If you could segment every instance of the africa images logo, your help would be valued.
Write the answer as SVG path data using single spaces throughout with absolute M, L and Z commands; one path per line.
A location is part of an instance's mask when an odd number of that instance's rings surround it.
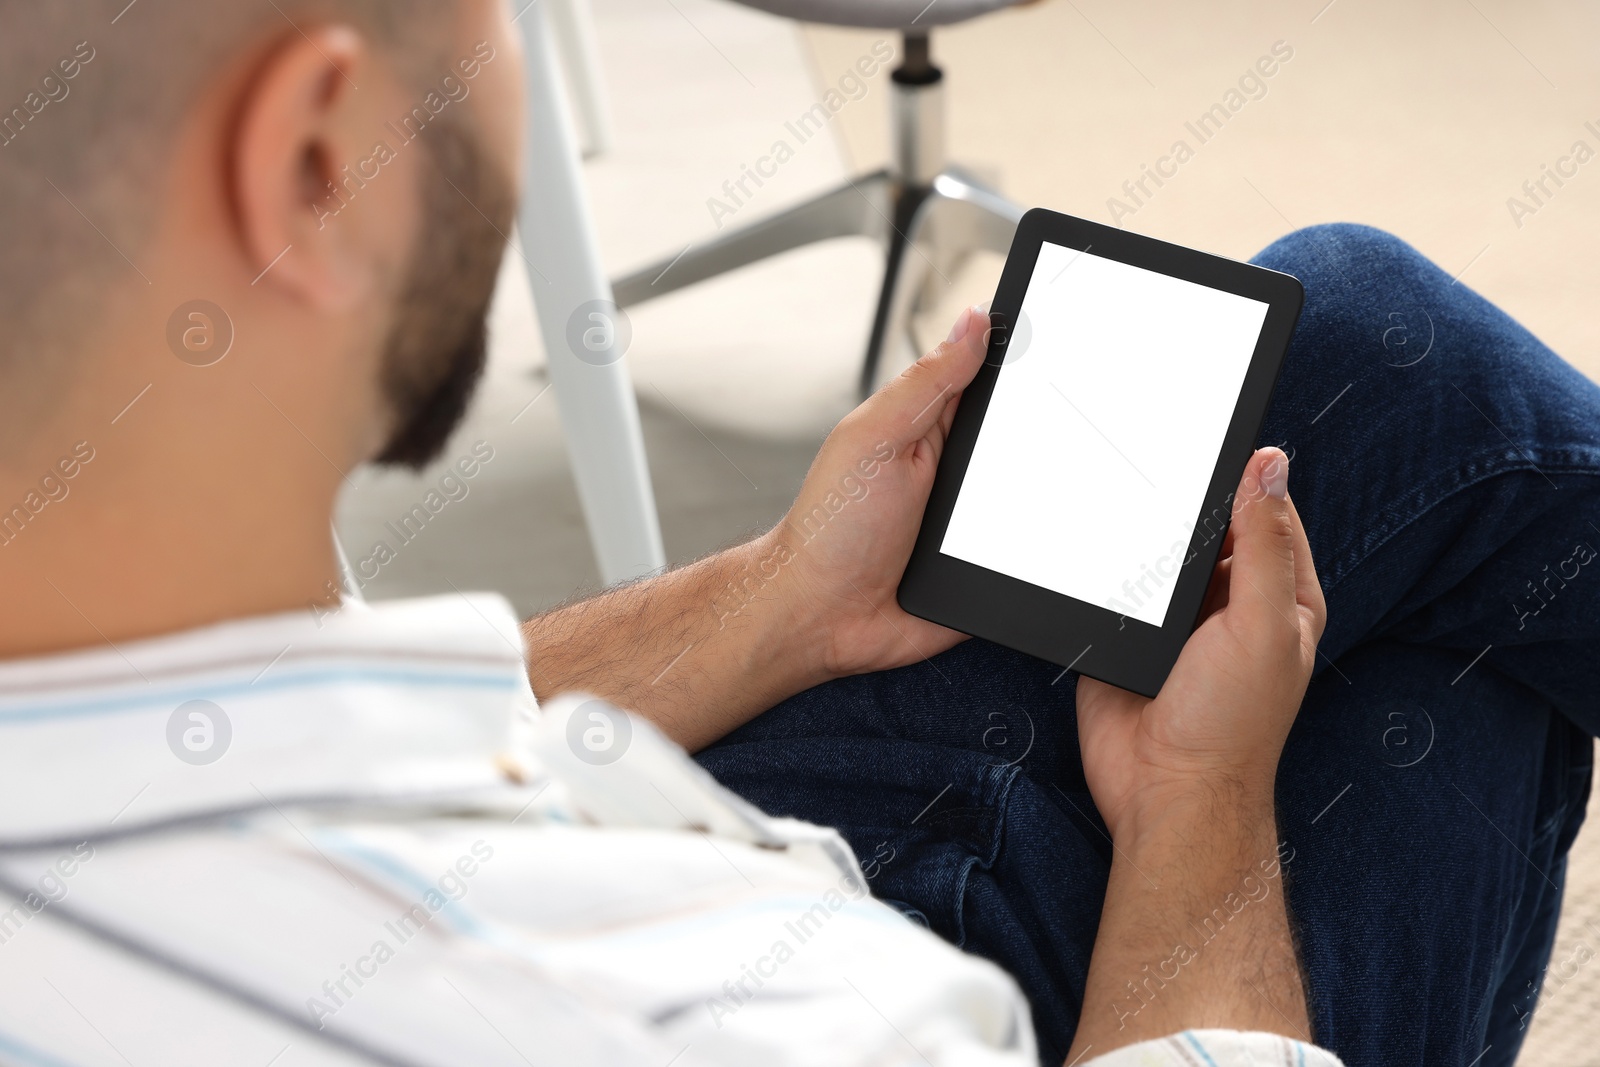
M 626 753 L 631 741 L 631 721 L 626 713 L 601 700 L 589 700 L 575 708 L 568 719 L 566 735 L 569 748 L 578 759 L 591 765 L 604 766 L 616 762 Z
M 193 766 L 204 766 L 216 762 L 227 752 L 232 740 L 231 721 L 221 707 L 211 701 L 196 699 L 180 704 L 169 716 L 166 727 L 166 739 L 169 748 L 178 759 Z

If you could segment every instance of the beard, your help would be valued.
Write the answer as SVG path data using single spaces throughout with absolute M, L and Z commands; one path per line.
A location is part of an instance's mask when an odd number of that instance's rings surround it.
M 422 179 L 423 221 L 416 248 L 402 285 L 394 323 L 386 342 L 381 368 L 381 385 L 395 418 L 395 429 L 375 463 L 420 470 L 437 458 L 463 417 L 487 362 L 487 317 L 515 204 L 511 181 L 490 165 L 467 129 L 447 120 L 428 127 L 420 141 L 430 163 Z

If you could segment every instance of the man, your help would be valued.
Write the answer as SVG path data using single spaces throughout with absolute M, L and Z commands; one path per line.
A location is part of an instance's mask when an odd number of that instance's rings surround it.
M 3 268 L 0 692 L 0 1056 L 25 1063 L 454 1063 L 1249 1062 L 1267 1057 L 1348 1062 L 1511 1062 L 1550 948 L 1566 856 L 1587 796 L 1600 618 L 1588 568 L 1600 539 L 1596 389 L 1512 323 L 1395 240 L 1347 226 L 1291 235 L 1260 260 L 1303 277 L 1309 302 L 1268 428 L 1244 478 L 1204 620 L 1160 696 L 1151 702 L 905 616 L 893 598 L 954 404 L 980 362 L 985 318 L 965 312 L 946 343 L 840 423 L 821 451 L 789 520 L 753 543 L 519 625 L 498 597 L 458 596 L 370 607 L 333 600 L 328 520 L 346 472 L 364 461 L 426 464 L 458 421 L 483 361 L 483 319 L 511 212 L 520 114 L 511 12 L 497 1 L 35 7 L 0 5 L 4 100 L 19 100 L 0 149 Z M 1385 338 L 1429 321 L 1433 358 L 1383 360 Z M 828 527 L 803 546 L 792 531 L 821 505 Z

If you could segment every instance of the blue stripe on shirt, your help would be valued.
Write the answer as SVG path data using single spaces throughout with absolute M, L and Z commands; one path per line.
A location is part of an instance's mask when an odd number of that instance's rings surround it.
M 1205 1061 L 1211 1067 L 1217 1067 L 1216 1063 L 1207 1051 L 1191 1031 L 1184 1031 L 1181 1035 Z
M 13 1037 L 0 1032 L 0 1051 L 33 1067 L 74 1067 L 74 1065 L 26 1045 Z
M 332 668 L 288 674 L 256 682 L 237 682 L 177 689 L 152 689 L 125 696 L 0 710 L 0 727 L 17 724 L 69 717 L 122 714 L 151 707 L 170 707 L 191 699 L 213 699 L 233 695 L 318 686 L 334 683 L 356 683 L 365 682 L 434 688 L 449 687 L 511 691 L 521 687 L 521 677 L 505 671 L 489 674 L 469 674 L 357 668 Z

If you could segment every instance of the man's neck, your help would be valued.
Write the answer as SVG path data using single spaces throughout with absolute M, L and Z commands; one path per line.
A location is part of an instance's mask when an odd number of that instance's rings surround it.
M 309 473 L 303 456 L 274 456 L 270 445 L 252 463 L 162 441 L 158 435 L 117 434 L 118 427 L 100 419 L 101 433 L 39 435 L 44 445 L 0 467 L 0 587 L 5 590 L 6 611 L 0 613 L 0 659 L 110 646 L 232 618 L 305 608 L 329 599 L 337 569 L 329 525 L 338 478 Z M 157 397 L 149 395 L 147 419 L 167 418 Z

